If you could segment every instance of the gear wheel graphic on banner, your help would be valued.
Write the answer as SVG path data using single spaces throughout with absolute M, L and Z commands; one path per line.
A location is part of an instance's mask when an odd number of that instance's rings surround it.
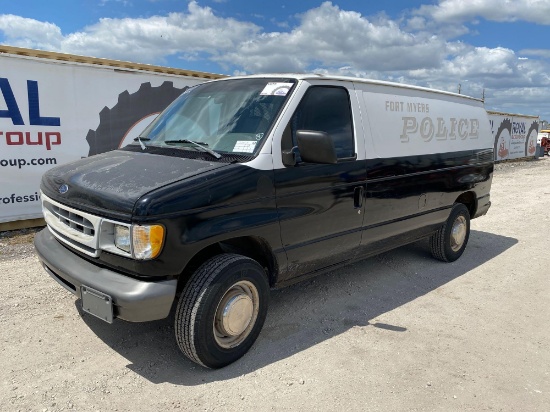
M 536 141 L 539 128 L 539 123 L 540 122 L 536 121 L 531 124 L 526 137 L 525 148 L 525 156 L 534 156 L 536 151 Z
M 503 160 L 508 158 L 509 154 L 510 139 L 512 132 L 512 121 L 509 119 L 504 119 L 501 123 L 495 137 L 494 154 L 495 152 L 495 160 Z
M 118 101 L 112 108 L 104 107 L 99 114 L 100 120 L 99 125 L 96 130 L 89 130 L 86 137 L 90 148 L 88 156 L 102 153 L 119 148 L 131 130 L 145 119 L 150 118 L 149 122 L 189 87 L 175 88 L 172 81 L 166 81 L 158 87 L 152 87 L 150 82 L 142 83 L 137 92 L 130 94 L 127 90 L 119 94 Z M 146 123 L 141 129 L 146 128 Z

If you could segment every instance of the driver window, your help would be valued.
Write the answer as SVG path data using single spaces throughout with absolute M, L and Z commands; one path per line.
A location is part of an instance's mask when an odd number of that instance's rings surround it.
M 296 146 L 296 130 L 305 130 L 322 131 L 327 133 L 332 137 L 337 156 L 339 158 L 352 158 L 355 154 L 352 121 L 352 117 L 349 98 L 347 90 L 341 87 L 321 86 L 314 86 L 309 88 L 293 116 L 282 137 L 282 146 L 283 150 L 288 150 L 292 147 Z

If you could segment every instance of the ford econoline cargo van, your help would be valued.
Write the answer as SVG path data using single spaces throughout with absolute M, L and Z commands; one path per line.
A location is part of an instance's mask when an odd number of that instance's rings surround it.
M 44 175 L 41 184 L 43 210 L 47 226 L 35 239 L 35 247 L 47 273 L 81 300 L 83 310 L 110 323 L 116 318 L 137 322 L 166 318 L 175 305 L 175 336 L 181 351 L 192 360 L 209 368 L 221 368 L 244 355 L 258 337 L 267 313 L 270 290 L 429 236 L 433 256 L 448 263 L 460 258 L 468 242 L 471 220 L 485 214 L 490 206 L 490 191 L 493 169 L 493 141 L 488 119 L 481 101 L 461 95 L 417 87 L 353 78 L 287 74 L 229 78 L 192 87 L 182 94 L 127 147 L 53 168 Z

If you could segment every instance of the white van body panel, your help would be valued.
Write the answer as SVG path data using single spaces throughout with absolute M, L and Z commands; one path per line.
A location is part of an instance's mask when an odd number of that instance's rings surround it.
M 492 147 L 492 139 L 489 124 L 485 110 L 480 102 L 456 96 L 411 89 L 358 83 L 356 87 L 361 96 L 364 109 L 369 123 L 373 149 L 366 157 L 371 158 L 380 158 L 454 152 L 468 150 L 488 149 Z

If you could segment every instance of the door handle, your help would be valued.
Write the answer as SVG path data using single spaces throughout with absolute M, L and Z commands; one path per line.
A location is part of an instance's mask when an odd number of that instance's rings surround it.
M 364 188 L 363 186 L 359 186 L 354 188 L 354 208 L 359 209 L 357 208 L 362 208 L 364 193 Z

